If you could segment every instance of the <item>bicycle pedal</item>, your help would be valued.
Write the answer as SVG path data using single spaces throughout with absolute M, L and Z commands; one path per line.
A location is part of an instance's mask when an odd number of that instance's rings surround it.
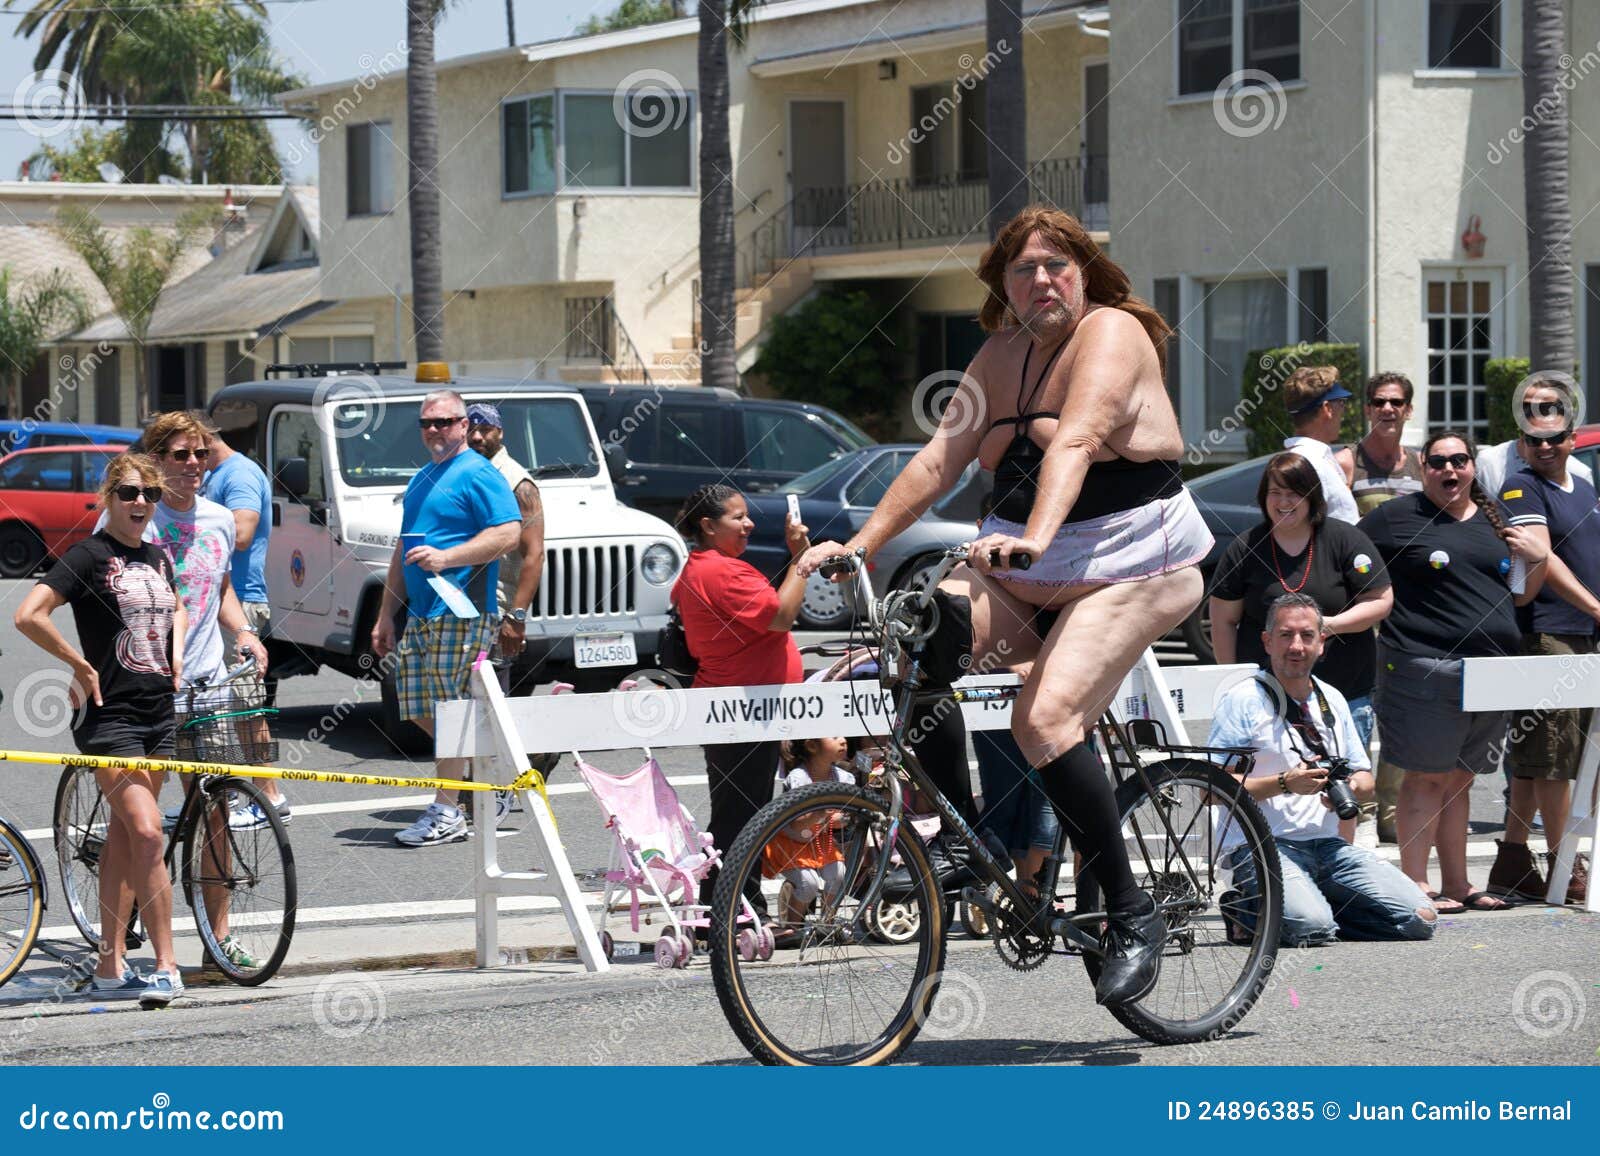
M 960 898 L 969 905 L 976 908 L 992 919 L 995 914 L 995 905 L 988 900 L 987 889 L 980 890 L 972 886 L 966 886 L 961 889 Z

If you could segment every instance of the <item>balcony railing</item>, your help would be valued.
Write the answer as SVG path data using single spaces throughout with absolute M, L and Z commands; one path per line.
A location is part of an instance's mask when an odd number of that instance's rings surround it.
M 610 368 L 618 381 L 623 383 L 648 385 L 653 384 L 645 362 L 616 312 L 611 297 L 567 298 L 565 302 L 566 337 L 564 355 L 568 362 L 598 360 Z

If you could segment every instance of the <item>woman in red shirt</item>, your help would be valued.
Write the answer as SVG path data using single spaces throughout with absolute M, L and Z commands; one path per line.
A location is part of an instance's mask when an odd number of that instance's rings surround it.
M 753 565 L 741 559 L 753 527 L 743 495 L 730 486 L 710 483 L 688 496 L 676 519 L 677 528 L 691 545 L 691 553 L 671 595 L 683 621 L 688 648 L 699 664 L 692 687 L 727 687 L 797 683 L 803 680 L 801 657 L 790 633 L 802 599 L 804 582 L 792 565 L 776 590 Z M 711 808 L 708 828 L 717 850 L 724 855 L 747 823 L 770 798 L 779 759 L 778 741 L 706 745 L 705 749 Z M 806 527 L 790 521 L 784 535 L 792 557 L 798 557 L 808 546 Z M 715 877 L 714 871 L 703 882 L 700 902 L 709 904 Z M 751 878 L 751 903 L 764 910 L 757 879 Z

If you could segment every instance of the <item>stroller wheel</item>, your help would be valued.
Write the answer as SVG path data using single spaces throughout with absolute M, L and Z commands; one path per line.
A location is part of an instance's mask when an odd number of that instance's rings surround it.
M 909 902 L 887 899 L 883 899 L 868 913 L 868 929 L 882 941 L 892 944 L 905 944 L 915 939 L 921 928 L 921 914 L 919 906 L 914 900 Z
M 762 926 L 759 931 L 757 937 L 756 951 L 758 956 L 763 962 L 771 959 L 775 949 L 775 935 L 769 926 Z
M 676 955 L 675 966 L 682 968 L 687 967 L 693 955 L 694 949 L 694 942 L 692 933 L 684 932 L 678 937 L 676 945 Z
M 658 938 L 654 951 L 655 962 L 658 967 L 665 970 L 670 970 L 676 966 L 678 942 L 675 936 L 669 933 Z
M 613 959 L 615 946 L 614 941 L 609 932 L 602 931 L 599 936 L 601 948 L 605 958 L 608 962 Z
M 745 962 L 753 962 L 759 954 L 759 934 L 751 928 L 744 928 L 739 931 L 737 938 L 737 948 L 741 959 Z

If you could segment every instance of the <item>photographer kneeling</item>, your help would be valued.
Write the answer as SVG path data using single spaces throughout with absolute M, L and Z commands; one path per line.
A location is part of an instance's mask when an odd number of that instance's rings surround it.
M 1338 837 L 1340 809 L 1354 815 L 1356 803 L 1373 798 L 1375 780 L 1345 698 L 1337 689 L 1310 676 L 1323 651 L 1324 620 L 1318 605 L 1305 594 L 1279 596 L 1269 607 L 1262 639 L 1271 669 L 1232 687 L 1217 704 L 1209 745 L 1254 749 L 1256 761 L 1244 787 L 1263 809 L 1277 844 L 1283 881 L 1282 945 L 1299 946 L 1328 943 L 1339 937 L 1354 940 L 1428 939 L 1432 935 L 1437 912 L 1420 888 L 1397 867 Z M 1230 917 L 1250 922 L 1257 885 L 1246 853 L 1235 858 L 1244 868 L 1234 879 L 1237 901 L 1224 896 L 1223 907 Z M 1225 834 L 1223 846 L 1243 840 L 1237 831 Z

